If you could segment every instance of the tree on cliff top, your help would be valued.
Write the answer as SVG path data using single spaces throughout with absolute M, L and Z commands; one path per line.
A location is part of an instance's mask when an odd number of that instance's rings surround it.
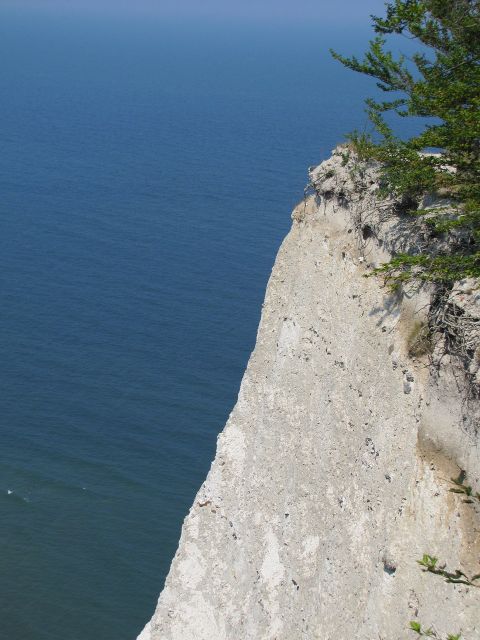
M 448 284 L 467 276 L 480 277 L 480 0 L 395 0 L 386 4 L 386 17 L 372 17 L 375 34 L 362 61 L 355 57 L 345 57 L 333 51 L 332 55 L 350 69 L 377 78 L 377 86 L 390 98 L 384 101 L 366 100 L 367 110 L 379 136 L 374 140 L 371 136 L 354 132 L 349 138 L 360 156 L 379 160 L 383 166 L 384 191 L 402 197 L 415 215 L 425 215 L 434 236 L 442 234 L 448 239 L 446 251 L 428 250 L 420 255 L 399 255 L 380 269 L 392 283 L 414 278 Z M 384 116 L 389 111 L 403 118 L 414 117 L 427 118 L 427 123 L 420 134 L 404 141 L 396 136 Z M 396 56 L 386 49 L 387 37 L 397 34 L 419 43 L 419 51 L 410 57 L 404 55 Z M 440 210 L 418 210 L 419 197 L 426 192 L 438 193 L 449 198 L 452 205 Z M 441 156 L 418 153 L 433 148 L 441 152 Z

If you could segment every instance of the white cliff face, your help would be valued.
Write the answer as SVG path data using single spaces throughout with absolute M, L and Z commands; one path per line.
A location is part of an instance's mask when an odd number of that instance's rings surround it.
M 438 376 L 427 367 L 427 355 L 413 360 L 406 355 L 413 326 L 425 316 L 426 293 L 402 297 L 387 293 L 375 278 L 364 278 L 368 265 L 387 259 L 395 243 L 409 241 L 403 222 L 386 215 L 375 199 L 377 187 L 372 169 L 362 176 L 362 188 L 352 180 L 352 166 L 338 153 L 310 174 L 322 198 L 312 196 L 294 211 L 292 229 L 280 248 L 267 291 L 256 344 L 241 385 L 238 402 L 218 440 L 217 455 L 186 519 L 178 550 L 152 620 L 140 636 L 141 640 L 361 640 L 406 638 L 410 619 L 449 633 L 462 630 L 466 640 L 480 637 L 479 589 L 444 583 L 440 577 L 422 573 L 415 561 L 425 553 L 437 556 L 452 569 L 462 568 L 468 573 L 480 573 L 479 511 L 449 491 L 448 479 L 465 468 L 469 482 L 480 489 L 478 436 L 472 415 L 472 404 L 465 401 L 454 359 L 441 365 Z M 478 301 L 470 290 L 459 293 L 465 304 L 478 311 Z

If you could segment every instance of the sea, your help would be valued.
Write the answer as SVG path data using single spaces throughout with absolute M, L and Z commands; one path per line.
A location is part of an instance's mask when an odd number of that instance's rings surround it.
M 290 211 L 302 199 L 309 166 L 320 163 L 351 129 L 366 127 L 363 100 L 375 86 L 371 80 L 348 71 L 330 57 L 329 46 L 362 51 L 369 31 L 322 24 L 264 25 L 207 22 L 0 8 L 0 640 L 133 640 L 151 616 L 176 549 L 183 520 L 214 458 L 216 439 L 236 401 L 241 378 L 254 345 L 265 289 L 279 245 L 291 226 Z

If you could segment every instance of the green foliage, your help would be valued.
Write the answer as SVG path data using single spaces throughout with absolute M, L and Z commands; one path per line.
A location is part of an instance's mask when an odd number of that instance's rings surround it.
M 370 135 L 364 132 L 359 132 L 355 130 L 346 136 L 351 148 L 361 159 L 366 161 L 375 160 L 380 160 L 380 155 L 379 150 L 375 144 L 374 144 Z
M 423 253 L 414 255 L 399 253 L 389 262 L 373 270 L 366 276 L 377 275 L 383 275 L 385 283 L 393 290 L 403 283 L 413 279 L 424 282 L 451 283 L 466 277 L 480 277 L 479 253 L 462 253 L 458 251 L 447 254 L 433 254 Z
M 447 571 L 445 565 L 441 566 L 438 565 L 438 558 L 426 554 L 425 553 L 421 559 L 417 561 L 424 571 L 443 577 L 447 583 L 458 584 L 463 584 L 474 587 L 480 587 L 480 574 L 474 575 L 470 578 L 462 571 L 458 569 L 453 572 Z
M 448 572 L 445 565 L 439 565 L 439 561 L 437 557 L 428 554 L 424 554 L 421 559 L 417 561 L 423 571 L 443 577 L 447 583 L 454 584 L 463 584 L 472 587 L 480 588 L 480 574 L 473 575 L 469 578 L 464 572 L 458 569 L 453 572 Z M 450 482 L 455 486 L 448 491 L 468 496 L 462 501 L 470 505 L 476 501 L 480 502 L 480 492 L 474 492 L 471 486 L 465 484 L 466 476 L 466 472 L 462 470 L 457 478 L 451 478 Z M 409 627 L 411 631 L 422 637 L 431 637 L 440 640 L 440 636 L 432 628 L 424 629 L 418 621 L 411 621 Z M 445 640 L 460 640 L 462 634 L 449 634 Z
M 411 621 L 409 629 L 413 631 L 420 637 L 429 637 L 439 639 L 438 635 L 432 628 L 424 629 L 419 622 L 415 621 Z M 447 640 L 460 640 L 462 634 L 450 634 L 447 636 Z
M 455 486 L 449 490 L 450 492 L 464 495 L 467 497 L 463 501 L 464 503 L 471 504 L 477 501 L 480 503 L 480 492 L 474 492 L 471 486 L 465 484 L 466 475 L 465 471 L 462 470 L 457 478 L 453 478 L 449 481 Z M 477 579 L 480 576 L 476 576 Z
M 427 554 L 424 554 L 421 560 L 418 560 L 417 563 L 421 565 L 426 570 L 431 572 L 435 572 L 438 561 L 438 558 L 431 556 Z
M 354 56 L 349 58 L 332 51 L 332 55 L 348 68 L 375 78 L 378 86 L 389 99 L 382 101 L 367 100 L 367 111 L 378 135 L 375 141 L 370 135 L 352 132 L 349 143 L 361 159 L 378 161 L 382 163 L 383 192 L 416 204 L 425 192 L 441 194 L 453 204 L 445 209 L 416 210 L 416 215 L 426 216 L 434 238 L 442 233 L 447 239 L 446 248 L 440 253 L 431 248 L 416 256 L 401 255 L 379 270 L 390 282 L 401 283 L 410 279 L 449 283 L 466 276 L 480 276 L 480 9 L 478 0 L 393 0 L 386 4 L 386 17 L 372 17 L 375 35 L 362 61 Z M 402 117 L 420 117 L 429 119 L 421 133 L 405 141 L 396 136 L 384 117 L 388 111 Z M 396 56 L 386 49 L 387 36 L 401 35 L 419 42 L 420 50 L 408 58 L 404 55 Z M 432 147 L 442 152 L 436 155 L 421 152 Z

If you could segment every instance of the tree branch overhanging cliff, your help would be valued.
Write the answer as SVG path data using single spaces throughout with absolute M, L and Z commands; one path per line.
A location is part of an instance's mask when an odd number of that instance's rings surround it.
M 476 0 L 395 0 L 386 5 L 385 18 L 371 16 L 376 35 L 362 61 L 354 56 L 349 58 L 332 51 L 333 56 L 349 68 L 377 79 L 377 86 L 392 99 L 380 102 L 370 99 L 366 101 L 368 114 L 376 132 L 374 136 L 353 132 L 350 136 L 350 144 L 360 158 L 381 162 L 381 194 L 399 199 L 405 211 L 424 219 L 430 228 L 432 237 L 444 239 L 442 251 L 438 252 L 438 242 L 429 243 L 421 252 L 397 255 L 377 270 L 394 286 L 412 280 L 427 281 L 451 287 L 454 282 L 466 277 L 480 278 L 480 3 Z M 427 123 L 420 134 L 404 140 L 396 135 L 385 117 L 388 112 L 402 118 L 415 117 L 427 118 Z M 420 50 L 408 59 L 404 54 L 396 57 L 386 49 L 387 36 L 402 35 L 419 42 Z M 422 198 L 427 192 L 444 198 L 446 206 L 433 208 L 420 206 Z M 439 153 L 424 153 L 434 148 Z

